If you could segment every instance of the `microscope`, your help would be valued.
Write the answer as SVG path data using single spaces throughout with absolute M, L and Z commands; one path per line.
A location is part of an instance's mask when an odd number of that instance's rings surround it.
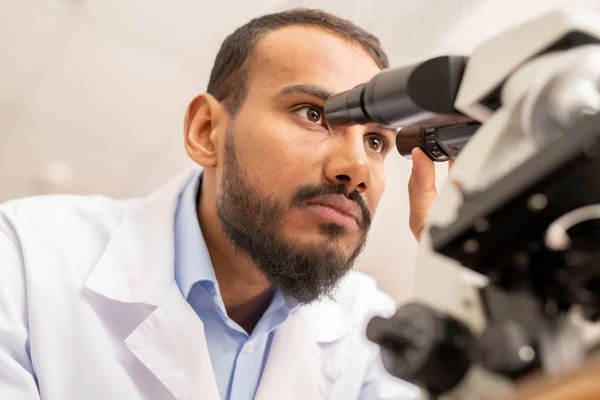
M 468 56 L 442 56 L 402 68 L 384 70 L 367 83 L 331 97 L 325 104 L 325 117 L 331 126 L 373 122 L 388 128 L 400 128 L 396 143 L 399 152 L 409 157 L 411 148 L 419 146 L 434 162 L 457 158 L 434 205 L 419 244 L 415 301 L 400 307 L 392 318 L 374 317 L 367 326 L 367 337 L 380 346 L 385 367 L 393 375 L 422 387 L 434 399 L 480 400 L 513 398 L 518 381 L 538 370 L 555 380 L 577 369 L 587 360 L 591 349 L 583 328 L 600 319 L 600 152 L 600 19 L 581 10 L 557 10 L 514 28 L 480 45 Z M 594 389 L 574 397 L 559 397 L 557 390 L 552 398 L 600 398 L 600 372 Z

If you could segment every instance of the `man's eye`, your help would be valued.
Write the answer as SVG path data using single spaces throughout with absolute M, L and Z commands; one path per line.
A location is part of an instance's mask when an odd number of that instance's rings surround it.
M 323 117 L 323 113 L 321 109 L 317 107 L 306 106 L 299 109 L 294 112 L 299 115 L 299 116 L 309 121 L 320 125 L 325 126 L 324 118 Z
M 365 138 L 367 142 L 367 144 L 370 149 L 380 153 L 386 152 L 385 151 L 387 147 L 387 143 L 386 139 L 377 134 L 370 134 L 372 135 L 367 135 Z

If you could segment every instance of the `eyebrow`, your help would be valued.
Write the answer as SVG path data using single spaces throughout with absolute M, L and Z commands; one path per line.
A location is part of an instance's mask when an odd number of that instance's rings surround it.
M 325 89 L 319 86 L 311 84 L 298 84 L 296 85 L 290 85 L 285 87 L 279 92 L 278 97 L 283 96 L 295 94 L 303 94 L 318 98 L 325 101 L 333 94 Z

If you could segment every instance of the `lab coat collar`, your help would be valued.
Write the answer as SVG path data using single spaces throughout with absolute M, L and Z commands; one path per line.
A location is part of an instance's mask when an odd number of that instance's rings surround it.
M 174 217 L 179 195 L 192 173 L 199 175 L 201 171 L 197 170 L 183 173 L 145 199 L 139 200 L 124 217 L 86 283 L 86 287 L 108 298 L 127 303 L 140 303 L 157 306 L 161 304 L 163 297 L 175 283 L 174 274 Z

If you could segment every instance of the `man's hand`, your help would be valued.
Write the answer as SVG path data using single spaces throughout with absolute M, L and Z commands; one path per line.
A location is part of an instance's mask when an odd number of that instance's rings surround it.
M 419 147 L 412 149 L 412 159 L 413 165 L 411 174 L 408 185 L 410 210 L 409 225 L 414 236 L 418 241 L 425 224 L 430 208 L 435 200 L 437 195 L 435 183 L 435 168 L 434 163 Z M 450 167 L 453 161 L 450 161 Z

